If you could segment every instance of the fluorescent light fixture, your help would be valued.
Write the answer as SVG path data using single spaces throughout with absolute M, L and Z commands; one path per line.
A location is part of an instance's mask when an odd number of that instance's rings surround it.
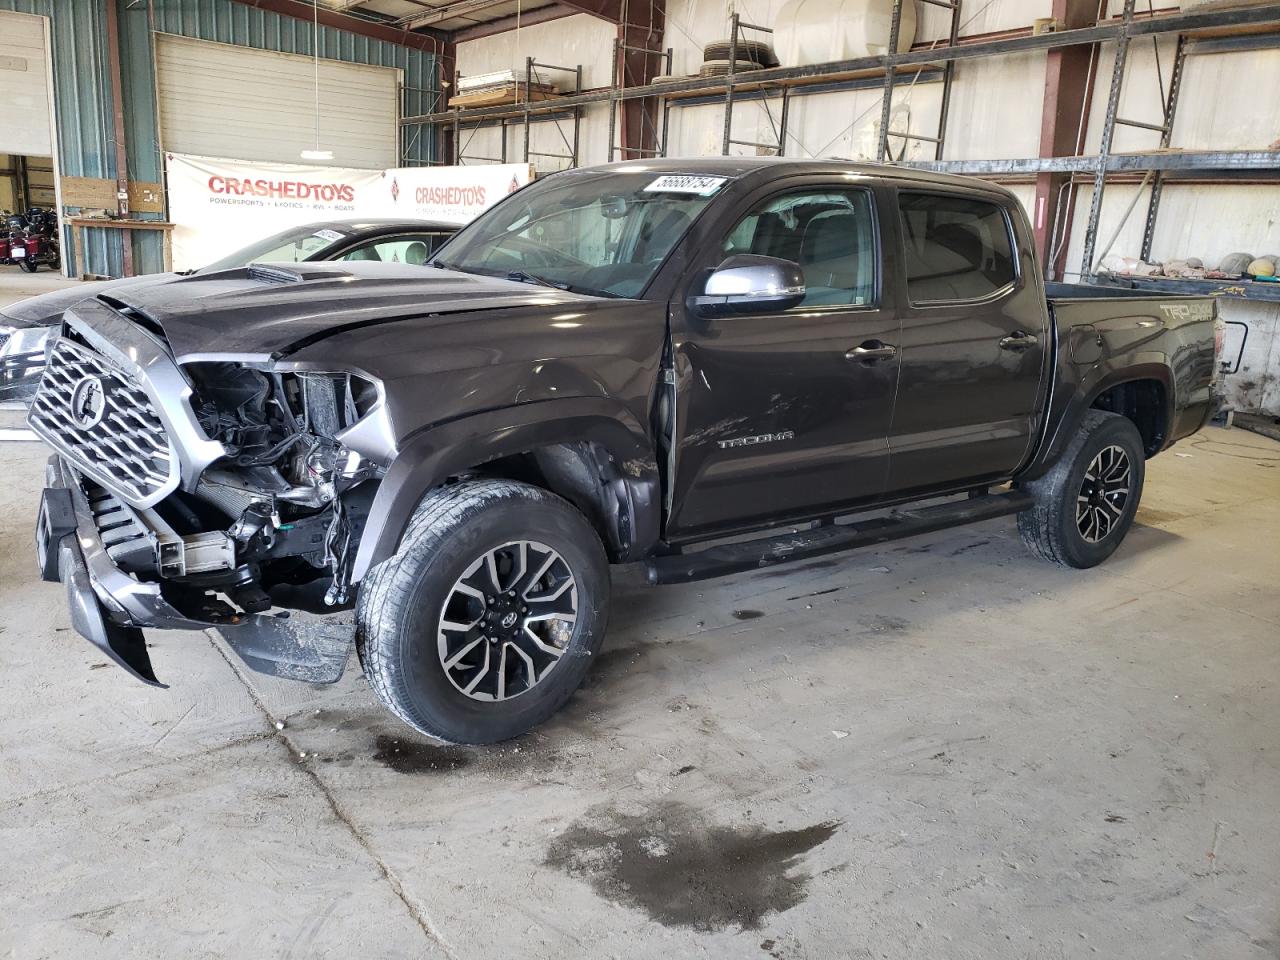
M 301 159 L 313 161 L 333 161 L 334 155 L 331 150 L 309 149 L 301 151 Z

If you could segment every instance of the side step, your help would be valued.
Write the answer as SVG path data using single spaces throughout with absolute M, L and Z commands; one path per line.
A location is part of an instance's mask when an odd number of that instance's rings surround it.
M 1031 497 L 1023 491 L 1011 490 L 1003 493 L 990 494 L 918 508 L 898 510 L 887 516 L 843 524 L 830 524 L 777 536 L 711 547 L 698 552 L 657 557 L 647 563 L 648 581 L 655 585 L 682 583 L 726 575 L 886 542 L 1021 512 L 1033 504 Z

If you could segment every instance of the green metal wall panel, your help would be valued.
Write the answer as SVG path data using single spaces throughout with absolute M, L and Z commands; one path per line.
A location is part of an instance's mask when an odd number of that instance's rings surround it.
M 227 0 L 111 0 L 117 3 L 129 179 L 151 182 L 163 181 L 163 163 L 159 145 L 155 82 L 153 30 L 265 50 L 312 55 L 312 24 Z M 115 179 L 114 125 L 103 0 L 0 0 L 0 10 L 50 17 L 59 167 L 62 175 Z M 355 63 L 399 68 L 403 73 L 402 116 L 426 114 L 437 108 L 439 93 L 434 54 L 323 26 L 319 29 L 320 56 Z M 84 238 L 85 265 L 71 264 L 73 273 L 88 272 L 119 276 L 123 272 L 122 231 L 88 228 Z M 410 127 L 400 131 L 402 162 L 410 165 L 430 163 L 434 158 L 434 138 Z M 137 233 L 132 240 L 136 272 L 163 270 L 161 236 Z M 65 258 L 73 260 L 69 229 L 64 229 Z

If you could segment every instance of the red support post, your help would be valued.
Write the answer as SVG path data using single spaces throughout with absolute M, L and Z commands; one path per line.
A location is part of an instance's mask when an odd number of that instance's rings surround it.
M 1040 157 L 1074 156 L 1082 153 L 1088 121 L 1088 110 L 1096 69 L 1096 47 L 1087 45 L 1056 48 L 1048 51 L 1040 149 Z M 1035 200 L 1031 216 L 1037 249 L 1047 278 L 1061 280 L 1065 266 L 1066 243 L 1062 241 L 1051 263 L 1050 255 L 1055 235 L 1064 238 L 1070 233 L 1075 191 L 1068 173 L 1037 175 Z M 1053 0 L 1052 13 L 1061 30 L 1093 26 L 1096 22 L 1097 0 Z

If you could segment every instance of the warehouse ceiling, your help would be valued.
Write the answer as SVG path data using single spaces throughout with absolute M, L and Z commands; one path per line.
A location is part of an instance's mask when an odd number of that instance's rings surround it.
M 319 0 L 321 6 L 334 11 L 387 25 L 409 30 L 428 30 L 451 33 L 479 25 L 514 17 L 518 12 L 521 16 L 556 5 L 555 0 Z

